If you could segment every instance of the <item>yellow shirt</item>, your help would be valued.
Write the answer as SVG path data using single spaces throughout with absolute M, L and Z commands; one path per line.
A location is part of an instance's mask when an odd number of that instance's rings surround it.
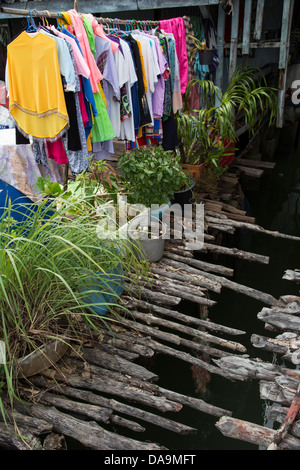
M 42 33 L 35 33 L 31 35 L 24 31 L 13 41 L 7 46 L 8 85 L 9 89 L 9 109 L 19 128 L 26 135 L 41 139 L 55 140 L 69 124 L 69 117 L 67 112 L 57 53 L 56 43 L 54 39 Z

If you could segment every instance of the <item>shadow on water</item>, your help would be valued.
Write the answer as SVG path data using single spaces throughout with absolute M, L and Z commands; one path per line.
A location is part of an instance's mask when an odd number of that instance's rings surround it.
M 245 193 L 246 203 L 249 208 L 249 215 L 256 217 L 256 223 L 267 229 L 287 234 L 300 236 L 300 147 L 291 155 L 281 152 L 275 158 L 276 166 L 270 175 L 264 175 L 259 192 Z M 194 397 L 201 398 L 209 403 L 232 412 L 233 417 L 261 425 L 264 425 L 265 402 L 259 398 L 259 381 L 241 382 L 232 382 L 216 375 L 211 376 L 205 394 L 196 392 L 196 383 L 192 375 L 192 368 L 188 365 L 169 357 L 157 356 L 155 368 L 160 378 L 160 386 Z M 300 242 L 277 238 L 257 233 L 241 232 L 239 239 L 240 244 L 239 248 L 271 257 L 269 265 L 262 265 L 241 260 L 234 260 L 220 257 L 216 262 L 229 265 L 235 269 L 234 281 L 270 294 L 276 298 L 288 294 L 299 295 L 299 287 L 290 281 L 282 279 L 285 269 L 300 269 Z M 250 340 L 252 334 L 271 335 L 264 328 L 264 324 L 256 318 L 264 304 L 228 289 L 223 288 L 220 295 L 215 294 L 211 297 L 218 303 L 208 311 L 211 321 L 243 330 L 245 335 L 230 339 L 236 340 L 245 346 L 250 357 L 258 357 L 271 363 L 274 359 L 271 353 L 264 352 L 254 348 Z M 219 419 L 185 407 L 180 413 L 172 418 L 198 429 L 197 435 L 183 437 L 159 430 L 154 430 L 156 440 L 171 450 L 257 450 L 257 446 L 244 442 L 224 437 L 214 425 Z M 196 306 L 184 302 L 180 310 L 187 314 L 197 314 Z M 280 364 L 281 359 L 277 358 Z

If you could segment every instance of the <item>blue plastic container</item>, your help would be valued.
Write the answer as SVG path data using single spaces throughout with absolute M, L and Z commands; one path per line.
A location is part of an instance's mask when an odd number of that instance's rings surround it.
M 98 315 L 101 316 L 105 315 L 109 308 L 108 303 L 112 304 L 116 304 L 119 296 L 121 295 L 124 289 L 123 274 L 123 270 L 121 266 L 107 271 L 106 273 L 102 272 L 92 273 L 90 278 L 87 278 L 84 283 L 84 287 L 80 287 L 81 293 L 87 292 L 84 299 L 86 304 L 97 304 L 90 307 L 90 309 Z M 90 291 L 98 291 L 96 292 L 89 292 Z
M 16 221 L 21 222 L 25 222 L 26 218 L 30 216 L 37 208 L 36 204 L 33 203 L 32 200 L 25 195 L 17 189 L 9 184 L 6 183 L 2 180 L 0 180 L 0 217 L 2 217 L 9 205 L 9 200 L 12 206 L 11 211 L 11 215 Z
M 3 217 L 10 217 L 16 221 L 15 226 L 12 226 L 11 229 L 20 228 L 24 223 L 24 229 L 21 234 L 25 237 L 28 233 L 28 224 L 26 227 L 26 222 L 30 220 L 38 209 L 38 204 L 34 203 L 32 200 L 10 184 L 6 183 L 2 180 L 0 180 L 0 219 Z M 41 213 L 41 217 L 43 220 L 48 219 L 54 214 L 54 210 L 51 206 L 52 202 L 51 200 L 47 200 Z M 10 204 L 10 213 L 6 212 Z

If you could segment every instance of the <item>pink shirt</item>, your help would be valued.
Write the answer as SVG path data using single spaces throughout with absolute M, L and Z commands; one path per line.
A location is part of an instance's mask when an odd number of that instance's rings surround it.
M 72 24 L 74 29 L 75 35 L 78 40 L 85 60 L 91 72 L 90 79 L 91 84 L 93 93 L 99 93 L 98 85 L 103 78 L 103 77 L 98 68 L 91 50 L 86 32 L 81 18 L 75 9 L 67 11 L 71 15 Z
M 185 93 L 188 81 L 188 61 L 186 41 L 185 26 L 183 18 L 179 17 L 166 20 L 160 20 L 160 29 L 167 33 L 171 33 L 174 35 L 175 43 L 176 50 L 179 63 L 179 68 L 181 87 L 181 93 L 184 94 Z
M 119 47 L 119 45 L 113 41 L 110 40 L 106 35 L 101 24 L 99 24 L 95 17 L 94 18 L 92 14 L 86 14 L 85 16 L 91 20 L 94 33 L 96 35 L 110 42 L 113 54 Z

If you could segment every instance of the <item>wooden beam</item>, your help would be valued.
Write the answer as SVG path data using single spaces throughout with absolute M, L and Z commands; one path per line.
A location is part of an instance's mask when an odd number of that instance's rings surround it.
M 237 46 L 238 42 L 239 22 L 240 0 L 233 0 L 233 8 L 234 8 L 232 17 L 231 32 L 230 54 L 229 63 L 229 81 L 230 81 L 236 68 L 237 62 Z
M 257 0 L 256 18 L 255 23 L 254 39 L 256 40 L 260 40 L 262 35 L 263 16 L 264 14 L 265 0 Z
M 225 23 L 226 15 L 223 8 L 222 9 L 222 4 L 219 4 L 218 11 L 217 37 L 217 46 L 219 61 L 219 65 L 216 71 L 216 84 L 222 92 L 223 86 L 223 81 L 224 59 L 224 41 L 225 27 Z M 215 106 L 219 106 L 220 104 L 219 98 L 216 96 Z
M 289 56 L 290 43 L 290 39 L 292 19 L 292 15 L 294 7 L 294 0 L 284 0 L 282 18 L 281 41 L 279 64 L 278 66 L 280 70 L 279 82 L 278 89 L 279 89 L 278 96 L 278 112 L 277 127 L 283 127 L 284 119 L 285 97 L 286 91 L 287 75 L 287 71 Z
M 251 26 L 252 6 L 252 0 L 249 0 L 245 2 L 244 18 L 243 37 L 242 54 L 245 55 L 249 55 L 250 49 L 250 44 Z

